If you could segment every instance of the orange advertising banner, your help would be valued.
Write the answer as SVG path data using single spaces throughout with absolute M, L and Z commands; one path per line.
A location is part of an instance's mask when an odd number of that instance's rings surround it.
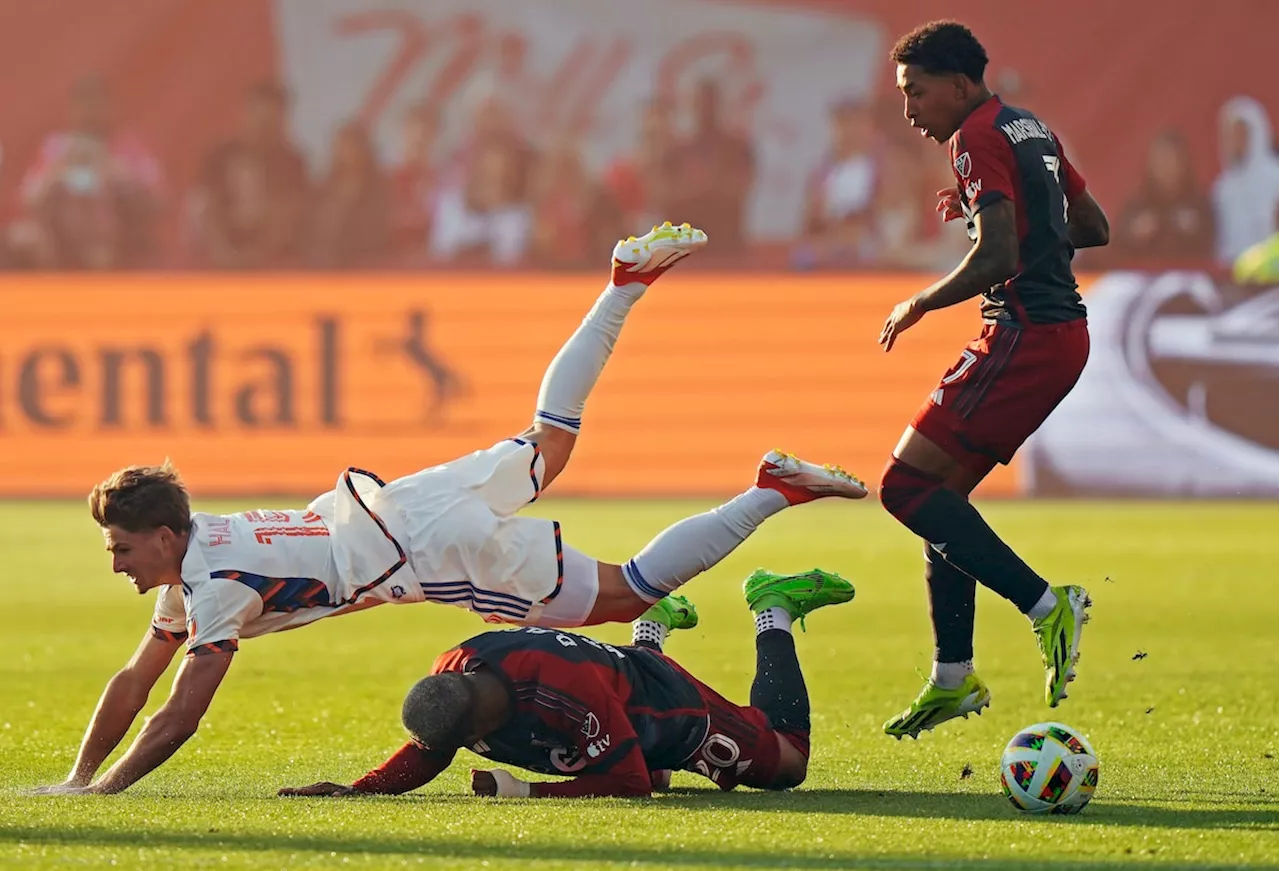
M 390 479 L 481 448 L 527 427 L 545 367 L 602 290 L 599 276 L 502 274 L 384 276 L 310 275 L 27 277 L 0 282 L 7 329 L 0 350 L 0 496 L 79 496 L 118 466 L 172 459 L 198 496 L 323 492 L 352 464 Z M 700 274 L 692 271 L 664 277 L 633 310 L 618 346 L 587 406 L 583 436 L 555 493 L 600 496 L 719 495 L 745 487 L 762 452 L 779 446 L 819 461 L 837 462 L 873 481 L 913 412 L 979 325 L 972 305 L 929 316 L 886 356 L 875 341 L 891 305 L 925 285 L 927 278 L 896 275 L 844 277 Z M 1016 493 L 1014 472 L 1000 468 L 986 486 L 988 495 Z

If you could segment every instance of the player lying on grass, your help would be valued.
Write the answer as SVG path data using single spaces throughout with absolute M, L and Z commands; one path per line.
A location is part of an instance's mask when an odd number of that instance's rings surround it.
M 757 570 L 745 583 L 746 600 L 755 617 L 757 665 L 748 708 L 732 704 L 661 652 L 667 631 L 696 626 L 696 613 L 688 602 L 675 596 L 660 601 L 633 624 L 633 645 L 618 648 L 578 635 L 537 628 L 489 632 L 466 641 L 437 658 L 430 676 L 416 683 L 405 699 L 401 720 L 413 738 L 382 765 L 348 786 L 327 782 L 280 790 L 281 796 L 333 796 L 405 793 L 429 782 L 448 767 L 462 746 L 488 759 L 545 774 L 574 776 L 568 781 L 528 783 L 501 769 L 472 771 L 472 789 L 476 794 L 516 797 L 647 796 L 675 769 L 698 772 L 728 791 L 740 784 L 766 790 L 796 787 L 806 778 L 810 733 L 809 702 L 791 631 L 793 621 L 823 606 L 851 601 L 855 589 L 840 576 L 816 570 L 788 577 Z
M 1067 697 L 1067 684 L 1073 679 L 1089 595 L 1077 585 L 1050 586 L 1001 540 L 969 501 L 969 493 L 1000 463 L 1006 463 L 1073 388 L 1090 353 L 1086 314 L 1070 265 L 1075 249 L 1108 243 L 1107 219 L 1049 128 L 1028 112 L 1005 104 L 983 82 L 987 53 L 969 30 L 957 22 L 924 24 L 898 41 L 892 53 L 907 120 L 924 135 L 949 146 L 956 187 L 939 192 L 944 220 L 963 217 L 974 246 L 953 273 L 892 309 L 879 337 L 886 351 L 925 314 L 981 295 L 982 331 L 931 392 L 900 439 L 881 481 L 880 498 L 886 510 L 924 541 L 926 576 L 936 647 L 932 675 L 910 707 L 884 724 L 885 732 L 900 739 L 988 706 L 991 694 L 972 669 L 976 581 L 1005 598 L 1030 619 L 1046 671 L 1045 700 L 1052 707 Z
M 243 638 L 301 626 L 321 618 L 387 603 L 439 602 L 468 608 L 491 621 L 566 628 L 632 619 L 731 552 L 768 517 L 790 506 L 824 497 L 863 498 L 866 487 L 836 466 L 820 467 L 774 451 L 766 454 L 751 488 L 721 506 L 668 527 L 626 564 L 602 563 L 562 543 L 559 523 L 516 515 L 563 471 L 576 441 L 586 400 L 612 351 L 629 310 L 659 275 L 706 243 L 705 233 L 667 224 L 643 236 L 619 242 L 614 251 L 612 281 L 544 374 L 532 426 L 516 438 L 384 485 L 375 475 L 353 468 L 342 474 L 335 490 L 318 497 L 306 510 L 260 510 L 231 515 L 191 514 L 186 489 L 169 466 L 124 468 L 96 487 L 89 498 L 92 515 L 103 530 L 115 573 L 125 573 L 139 593 L 160 587 L 151 627 L 129 662 L 111 679 L 97 706 L 67 781 L 44 792 L 120 792 L 162 763 L 194 733 Z M 91 786 L 92 778 L 143 708 L 151 689 L 184 641 L 188 651 L 166 703 L 150 718 L 126 754 Z

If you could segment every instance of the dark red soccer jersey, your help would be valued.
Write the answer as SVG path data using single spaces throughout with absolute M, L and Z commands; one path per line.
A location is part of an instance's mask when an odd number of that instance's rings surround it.
M 1086 183 L 1068 160 L 1055 134 L 1029 112 L 1003 104 L 998 97 L 990 98 L 971 113 L 949 141 L 950 155 L 971 240 L 976 239 L 975 216 L 985 207 L 1004 198 L 1014 202 L 1019 243 L 1019 262 L 1015 277 L 983 294 L 981 309 L 984 319 L 991 322 L 1056 323 L 1080 319 L 1086 314 L 1071 267 L 1074 250 L 1067 235 L 1067 203 L 1084 193 Z
M 568 632 L 531 627 L 480 634 L 439 656 L 431 673 L 470 672 L 485 666 L 507 683 L 515 709 L 509 722 L 468 749 L 492 760 L 547 774 L 574 776 L 574 781 L 534 784 L 539 795 L 560 796 L 650 794 L 650 770 L 679 769 L 691 760 L 707 736 L 711 712 L 697 684 L 659 652 L 631 646 L 617 647 Z M 421 785 L 448 766 L 453 754 L 441 755 L 408 744 L 380 771 L 366 776 L 356 787 L 372 792 L 403 792 Z

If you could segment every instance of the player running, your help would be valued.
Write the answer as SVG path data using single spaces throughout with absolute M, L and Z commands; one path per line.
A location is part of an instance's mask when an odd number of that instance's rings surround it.
M 633 619 L 693 577 L 720 562 L 770 516 L 790 506 L 825 497 L 863 498 L 867 488 L 838 467 L 814 465 L 777 451 L 766 454 L 751 488 L 723 505 L 668 527 L 625 565 L 600 562 L 562 543 L 558 522 L 516 515 L 563 471 L 578 436 L 585 403 L 615 344 L 629 311 L 658 277 L 708 241 L 700 230 L 667 224 L 618 243 L 614 251 L 612 280 L 580 326 L 552 361 L 541 385 L 533 425 L 515 439 L 386 484 L 370 473 L 351 467 L 305 510 L 260 510 L 222 516 L 190 512 L 187 492 L 172 467 L 127 467 L 94 488 L 89 498 L 92 515 L 103 530 L 115 573 L 127 574 L 138 593 L 160 587 L 152 623 L 129 663 L 107 683 L 68 779 L 47 792 L 120 792 L 162 763 L 193 734 L 238 648 L 239 640 L 304 625 L 321 618 L 387 603 L 438 602 L 468 608 L 490 621 L 565 628 Z M 165 704 L 148 721 L 127 752 L 95 784 L 90 781 L 144 706 L 150 690 L 184 641 L 188 651 Z
M 448 767 L 461 746 L 488 759 L 545 774 L 574 776 L 568 781 L 528 783 L 501 769 L 471 772 L 475 794 L 522 797 L 648 796 L 671 769 L 695 771 L 729 791 L 739 784 L 762 789 L 795 788 L 806 778 L 810 732 L 810 704 L 791 633 L 792 623 L 818 608 L 852 600 L 855 588 L 839 576 L 818 570 L 788 577 L 757 570 L 744 584 L 747 602 L 755 615 L 757 666 L 748 707 L 735 706 L 661 652 L 667 631 L 696 626 L 696 611 L 681 597 L 664 598 L 633 624 L 633 646 L 616 647 L 579 635 L 536 628 L 484 633 L 439 656 L 429 676 L 415 684 L 404 701 L 401 720 L 413 738 L 382 765 L 348 786 L 327 782 L 279 790 L 282 796 L 330 796 L 405 793 L 429 782 Z
M 1074 249 L 1107 244 L 1107 219 L 1049 128 L 1027 111 L 1005 105 L 982 81 L 988 55 L 972 33 L 961 24 L 942 20 L 921 26 L 899 40 L 892 52 L 907 120 L 924 135 L 948 145 L 957 188 L 939 192 L 944 221 L 964 216 L 973 246 L 963 262 L 948 276 L 893 308 L 878 339 L 886 351 L 927 313 L 981 295 L 982 330 L 930 394 L 897 445 L 882 477 L 880 497 L 885 508 L 925 542 L 926 576 L 937 649 L 931 677 L 909 708 L 883 725 L 886 732 L 900 738 L 985 707 L 991 698 L 986 685 L 972 672 L 975 579 L 1005 598 L 1031 619 L 1046 671 L 1045 702 L 1056 707 L 1073 677 L 1089 596 L 1080 586 L 1051 586 L 1008 548 L 967 500 L 971 490 L 999 463 L 1005 463 L 1074 387 L 1090 351 L 1086 315 L 1071 268 Z

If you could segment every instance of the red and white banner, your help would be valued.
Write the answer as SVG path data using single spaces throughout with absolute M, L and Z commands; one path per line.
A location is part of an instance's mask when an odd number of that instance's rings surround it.
M 360 116 L 375 130 L 384 156 L 396 154 L 398 121 L 407 107 L 425 99 L 444 106 L 446 131 L 455 146 L 462 145 L 479 98 L 494 90 L 517 108 L 523 131 L 536 139 L 580 135 L 585 159 L 597 170 L 635 146 L 644 102 L 655 96 L 683 98 L 698 79 L 712 74 L 722 84 L 729 123 L 750 134 L 755 151 L 756 181 L 748 203 L 748 234 L 795 233 L 800 222 L 804 182 L 828 146 L 827 111 L 838 99 L 867 97 L 885 64 L 891 36 L 871 17 L 776 5 L 674 0 L 563 0 L 539 3 L 485 0 L 277 0 L 277 25 L 284 75 L 296 95 L 292 126 L 316 164 L 325 165 L 331 135 L 343 121 Z
M 1019 455 L 1026 491 L 1042 495 L 1135 495 L 1193 497 L 1276 497 L 1280 480 L 1280 456 L 1277 452 L 1277 390 L 1280 371 L 1280 294 L 1275 286 L 1248 288 L 1219 285 L 1207 275 L 1190 271 L 1154 274 L 1123 272 L 1100 277 L 1087 293 L 1092 344 L 1091 358 L 1078 385 Z

